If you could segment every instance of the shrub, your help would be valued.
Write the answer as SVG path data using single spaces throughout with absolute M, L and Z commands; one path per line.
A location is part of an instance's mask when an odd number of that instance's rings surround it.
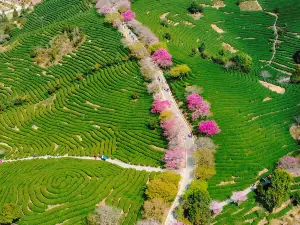
M 300 205 L 300 190 L 298 190 L 292 193 L 292 197 L 297 205 Z
M 199 127 L 198 128 L 200 133 L 206 134 L 212 136 L 217 134 L 221 132 L 221 131 L 217 124 L 214 120 L 209 120 L 211 121 L 202 121 L 199 123 Z
M 194 154 L 194 160 L 197 166 L 202 166 L 211 167 L 215 166 L 214 159 L 214 154 L 212 150 L 205 148 L 201 148 L 203 149 L 198 149 Z
M 295 70 L 293 71 L 290 79 L 291 83 L 299 84 L 300 82 L 300 66 L 297 66 Z
M 170 33 L 166 33 L 163 35 L 163 39 L 164 38 L 167 40 L 171 40 L 171 34 Z
M 293 138 L 297 141 L 300 141 L 300 125 L 294 125 L 290 127 L 290 133 Z
M 108 206 L 99 206 L 96 210 L 88 215 L 87 220 L 88 225 L 115 225 L 119 224 L 119 221 L 122 213 L 119 209 Z
M 175 78 L 180 77 L 181 77 L 188 74 L 189 73 L 191 69 L 185 64 L 181 64 L 183 65 L 178 65 L 174 67 L 171 68 L 170 72 L 170 76 Z
M 279 207 L 283 202 L 289 191 L 292 180 L 292 178 L 290 174 L 289 174 L 285 171 L 281 169 L 277 169 L 272 175 L 271 179 L 271 183 L 264 185 L 263 186 L 261 182 L 257 187 L 257 194 L 258 198 L 262 204 L 267 210 L 272 211 L 275 207 Z
M 293 56 L 293 59 L 296 64 L 300 64 L 300 51 L 296 51 Z
M 138 99 L 139 96 L 137 92 L 133 92 L 131 96 L 132 99 L 134 100 Z
M 19 15 L 16 9 L 14 9 L 13 12 L 13 18 L 17 18 Z
M 4 204 L 1 211 L 0 218 L 0 224 L 9 224 L 17 222 L 22 216 L 23 215 L 22 212 L 21 208 L 17 205 L 13 203 L 8 203 L 10 204 Z
M 204 12 L 203 11 L 203 7 L 198 4 L 194 1 L 193 1 L 188 8 L 188 11 L 193 14 L 198 13 Z
M 152 130 L 154 130 L 158 128 L 159 126 L 159 120 L 156 118 L 151 118 L 150 120 L 149 118 L 148 124 L 148 128 Z
M 168 207 L 168 204 L 161 199 L 157 198 L 155 198 L 144 202 L 144 206 L 143 217 L 145 219 L 155 219 L 161 221 L 162 217 L 164 213 Z
M 206 148 L 211 150 L 214 151 L 217 147 L 214 143 L 212 139 L 208 137 L 199 137 L 195 142 L 195 143 L 199 149 L 202 148 Z
M 210 224 L 211 213 L 210 212 L 210 204 L 211 200 L 208 191 L 199 185 L 201 183 L 198 183 L 198 185 L 191 186 L 190 189 L 185 192 L 182 198 L 182 201 L 176 212 L 179 221 L 183 221 L 183 222 L 187 219 L 191 224 L 200 225 L 206 225 Z
M 160 25 L 164 27 L 168 27 L 168 23 L 166 19 L 162 19 L 160 22 Z
M 149 46 L 149 50 L 151 54 L 160 49 L 165 49 L 167 48 L 166 44 L 162 42 L 158 42 L 158 43 L 153 44 Z
M 152 180 L 148 183 L 145 193 L 148 199 L 160 198 L 161 199 L 165 202 L 172 202 L 175 198 L 177 194 L 179 179 L 180 181 L 180 175 L 176 174 L 172 171 L 168 171 L 161 174 L 157 176 Z
M 194 173 L 196 178 L 204 181 L 209 179 L 210 178 L 217 173 L 216 172 L 216 171 L 214 167 L 196 167 Z
M 201 47 L 198 47 L 199 52 L 204 52 L 206 48 L 204 41 L 200 46 Z
M 228 68 L 232 70 L 236 70 L 241 72 L 248 73 L 250 72 L 252 65 L 252 58 L 248 55 L 244 53 L 242 53 L 230 58 L 230 61 L 234 64 L 231 64 Z
M 28 96 L 26 95 L 17 97 L 13 100 L 13 104 L 17 106 L 23 105 L 24 104 L 29 101 L 28 98 Z

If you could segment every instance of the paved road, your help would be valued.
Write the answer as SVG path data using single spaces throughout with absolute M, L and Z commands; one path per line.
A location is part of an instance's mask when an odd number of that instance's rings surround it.
M 175 99 L 170 90 L 170 88 L 161 70 L 158 68 L 155 74 L 155 78 L 159 84 L 159 89 L 164 101 L 167 100 L 171 103 L 170 111 L 174 112 L 173 113 L 181 123 L 183 126 L 181 127 L 182 131 L 183 138 L 186 154 L 185 153 L 186 159 L 185 167 L 179 171 L 182 177 L 177 195 L 169 211 L 165 224 L 168 225 L 175 221 L 174 212 L 175 208 L 179 205 L 180 198 L 184 192 L 188 187 L 194 177 L 194 170 L 195 166 L 193 160 L 193 149 L 195 144 L 194 141 L 194 137 L 191 138 L 187 136 L 192 133 L 192 131 L 189 125 L 184 116 L 179 108 Z M 138 37 L 128 28 L 126 24 L 123 23 L 119 28 L 119 30 L 128 41 L 134 42 L 138 42 Z M 146 57 L 146 60 L 153 60 L 149 57 Z

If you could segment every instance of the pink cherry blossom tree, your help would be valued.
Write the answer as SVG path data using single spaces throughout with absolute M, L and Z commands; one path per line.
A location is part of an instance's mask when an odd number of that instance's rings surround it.
M 289 156 L 284 156 L 284 157 L 280 159 L 277 165 L 278 168 L 285 169 L 300 168 L 300 159 L 298 158 L 293 157 Z
M 152 104 L 152 107 L 151 112 L 154 113 L 160 113 L 167 110 L 171 107 L 171 105 L 170 101 L 166 100 L 163 100 L 155 99 Z
M 169 169 L 178 169 L 182 167 L 184 155 L 184 149 L 180 148 L 176 148 L 178 149 L 171 149 L 167 151 L 164 157 L 166 163 L 166 167 Z
M 155 51 L 152 56 L 153 61 L 159 66 L 162 67 L 168 67 L 172 65 L 172 57 L 168 52 L 166 49 L 160 49 L 156 51 Z
M 219 127 L 215 121 L 213 120 L 209 120 L 211 121 L 202 121 L 199 123 L 199 127 L 198 128 L 199 132 L 204 134 L 212 136 L 217 134 L 221 132 L 220 128 Z
M 237 192 L 233 192 L 233 193 L 230 199 L 235 203 L 238 205 L 242 202 L 246 200 L 247 200 L 247 196 L 245 192 L 244 191 L 241 191 Z
M 216 215 L 220 213 L 223 209 L 223 207 L 221 203 L 217 201 L 212 201 L 210 205 L 210 210 Z
M 122 16 L 124 20 L 124 21 L 128 22 L 126 21 L 130 21 L 134 19 L 135 19 L 135 13 L 133 11 L 129 10 L 125 11 L 127 12 L 122 13 Z
M 195 93 L 193 94 L 191 94 L 187 97 L 188 109 L 194 112 L 192 114 L 192 119 L 195 120 L 201 117 L 207 117 L 211 115 L 210 108 L 210 103 L 206 101 L 199 95 Z

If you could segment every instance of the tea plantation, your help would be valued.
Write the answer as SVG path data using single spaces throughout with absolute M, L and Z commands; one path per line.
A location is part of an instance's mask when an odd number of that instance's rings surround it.
M 173 90 L 179 101 L 185 101 L 185 86 L 196 85 L 204 89 L 203 97 L 212 103 L 213 118 L 217 121 L 223 131 L 213 139 L 219 147 L 216 154 L 216 175 L 209 180 L 209 192 L 213 199 L 223 200 L 229 197 L 234 190 L 242 190 L 255 182 L 260 171 L 265 168 L 272 170 L 277 160 L 284 155 L 296 149 L 296 144 L 289 134 L 288 130 L 292 122 L 292 118 L 300 113 L 300 90 L 297 85 L 289 84 L 276 84 L 285 88 L 285 94 L 278 94 L 262 86 L 258 80 L 265 80 L 260 75 L 262 70 L 268 70 L 272 77 L 267 81 L 272 83 L 278 72 L 265 65 L 267 64 L 260 59 L 270 60 L 272 54 L 269 50 L 272 46 L 273 32 L 269 27 L 273 26 L 275 18 L 267 13 L 262 11 L 249 12 L 240 10 L 234 1 L 224 1 L 226 6 L 218 9 L 210 7 L 204 7 L 202 16 L 198 21 L 186 12 L 191 1 L 180 0 L 171 2 L 166 0 L 154 1 L 147 1 L 148 8 L 144 7 L 146 1 L 138 0 L 133 4 L 133 8 L 137 13 L 138 20 L 150 27 L 161 39 L 166 32 L 170 34 L 171 38 L 167 43 L 175 62 L 188 64 L 194 73 L 183 80 L 170 81 Z M 247 74 L 236 72 L 228 72 L 218 65 L 197 55 L 191 56 L 191 47 L 199 47 L 204 41 L 207 51 L 215 54 L 222 49 L 222 42 L 228 43 L 236 49 L 250 55 L 253 59 L 253 70 Z M 212 29 L 211 24 L 215 24 L 225 32 L 219 33 Z M 164 15 L 169 26 L 161 26 L 161 19 Z M 290 24 L 297 23 L 297 19 L 292 18 Z M 210 1 L 198 1 L 210 5 Z M 230 182 L 226 185 L 222 185 L 222 182 Z M 263 101 L 268 96 L 271 100 Z M 291 46 L 294 50 L 297 46 Z
M 153 117 L 150 113 L 152 98 L 147 92 L 138 68 L 137 62 L 129 57 L 128 51 L 122 47 L 120 40 L 122 36 L 116 30 L 104 24 L 104 20 L 96 11 L 89 1 L 74 0 L 48 0 L 36 7 L 35 11 L 28 15 L 27 21 L 21 29 L 17 28 L 11 31 L 12 37 L 10 42 L 12 49 L 0 53 L 0 91 L 2 105 L 6 106 L 0 114 L 0 149 L 5 150 L 6 158 L 18 158 L 33 155 L 62 155 L 91 156 L 103 154 L 117 158 L 125 162 L 156 166 L 160 166 L 163 153 L 159 148 L 163 148 L 167 145 L 162 138 L 160 129 L 150 131 L 147 126 L 149 119 Z M 39 67 L 30 56 L 35 47 L 47 47 L 50 40 L 58 34 L 67 26 L 76 26 L 83 30 L 86 36 L 86 40 L 80 47 L 65 57 L 59 64 L 44 68 Z M 139 99 L 133 100 L 131 96 L 135 92 Z M 23 98 L 24 102 L 17 102 Z
M 17 162 L 0 165 L 0 205 L 7 203 L 14 202 L 21 206 L 24 215 L 18 224 L 28 224 L 32 225 L 49 224 L 83 224 L 88 213 L 94 210 L 96 204 L 107 204 L 117 207 L 123 211 L 121 219 L 121 224 L 134 224 L 137 220 L 139 210 L 143 203 L 143 189 L 151 174 L 144 171 L 140 172 L 132 169 L 123 169 L 117 166 L 101 161 L 80 160 L 74 159 L 50 159 L 44 160 L 36 159 L 38 160 Z

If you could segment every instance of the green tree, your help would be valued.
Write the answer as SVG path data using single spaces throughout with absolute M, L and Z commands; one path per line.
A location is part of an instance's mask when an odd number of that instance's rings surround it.
M 294 70 L 290 79 L 291 83 L 299 84 L 300 82 L 300 66 L 297 66 L 295 70 Z
M 296 190 L 298 191 L 292 193 L 292 196 L 294 200 L 297 205 L 300 205 L 300 190 Z
M 156 219 L 160 221 L 161 221 L 163 215 L 166 210 L 169 206 L 170 205 L 162 200 L 162 199 L 155 198 L 144 202 L 144 206 L 143 209 L 144 209 L 143 214 L 143 218 L 146 219 Z
M 15 222 L 19 220 L 22 216 L 22 211 L 20 207 L 14 203 L 8 203 L 10 204 L 5 204 L 2 208 L 0 216 L 0 224 L 10 224 Z
M 147 186 L 145 193 L 148 199 L 160 198 L 161 199 L 165 202 L 172 202 L 175 198 L 177 194 L 179 179 L 180 181 L 180 175 L 176 174 L 172 171 L 168 171 L 161 174 L 157 176 L 152 180 L 151 180 Z
M 193 1 L 188 8 L 188 11 L 193 14 L 203 12 L 203 7 L 199 5 L 199 4 L 194 1 Z
M 267 210 L 271 211 L 275 208 L 281 206 L 281 205 L 289 192 L 292 179 L 291 175 L 285 171 L 281 169 L 277 169 L 274 173 L 271 178 L 271 182 L 268 184 L 264 185 L 260 183 L 257 188 L 257 195 L 261 202 Z
M 150 118 L 148 122 L 148 127 L 149 129 L 154 130 L 158 128 L 159 126 L 159 120 L 156 118 Z
M 293 59 L 296 64 L 300 64 L 300 51 L 296 51 L 293 56 Z
M 182 198 L 182 201 L 176 213 L 180 221 L 186 222 L 187 219 L 191 224 L 196 225 L 206 225 L 210 224 L 211 213 L 209 207 L 211 200 L 211 199 L 207 190 L 207 184 L 204 182 L 196 181 L 191 184 L 190 189 L 185 192 Z

